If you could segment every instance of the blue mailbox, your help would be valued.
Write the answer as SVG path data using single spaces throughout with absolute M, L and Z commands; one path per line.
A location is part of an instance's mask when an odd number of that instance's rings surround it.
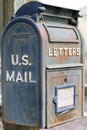
M 31 2 L 26 4 L 25 4 L 17 11 L 8 24 L 5 28 L 2 37 L 2 98 L 3 102 L 2 105 L 3 113 L 2 118 L 4 124 L 12 125 L 18 125 L 28 127 L 48 128 L 74 119 L 80 118 L 83 114 L 83 88 L 84 74 L 83 76 L 84 68 L 84 44 L 80 32 L 77 28 L 78 23 L 79 11 L 77 10 L 67 9 L 59 7 L 53 6 L 38 2 Z

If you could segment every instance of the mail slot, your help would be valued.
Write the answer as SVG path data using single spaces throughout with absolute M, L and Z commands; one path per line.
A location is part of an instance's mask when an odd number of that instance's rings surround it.
M 84 89 L 83 91 L 84 79 L 84 44 L 82 36 L 78 28 L 78 23 L 79 11 L 77 10 L 70 9 L 48 5 L 43 3 L 37 2 L 29 2 L 18 9 L 14 16 L 5 28 L 3 32 L 2 39 L 2 93 L 3 105 L 2 103 L 3 112 L 2 119 L 4 124 L 13 125 L 19 125 L 25 127 L 30 127 L 49 128 L 59 124 L 79 118 L 83 116 L 83 95 Z

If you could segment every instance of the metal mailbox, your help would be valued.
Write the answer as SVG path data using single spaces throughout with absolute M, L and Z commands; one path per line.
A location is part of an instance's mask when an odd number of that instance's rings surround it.
M 83 76 L 84 68 L 84 43 L 81 35 L 79 30 L 77 26 L 78 24 L 79 11 L 77 10 L 68 9 L 49 5 L 43 3 L 37 2 L 31 2 L 24 5 L 17 11 L 15 15 L 8 24 L 5 29 L 3 33 L 2 40 L 2 94 L 3 102 L 2 106 L 3 110 L 3 123 L 26 126 L 45 128 L 47 128 L 75 119 L 80 118 L 83 114 L 83 92 L 84 74 Z

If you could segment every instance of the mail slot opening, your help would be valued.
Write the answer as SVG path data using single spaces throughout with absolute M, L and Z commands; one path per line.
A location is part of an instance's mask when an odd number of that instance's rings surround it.
M 70 84 L 70 85 L 56 86 L 55 88 L 55 92 L 56 96 L 54 97 L 54 101 L 56 105 L 55 110 L 56 113 L 66 112 L 71 110 L 75 108 L 76 108 L 76 85 L 74 84 Z
M 44 24 L 45 27 L 48 33 L 50 43 L 59 42 L 57 43 L 61 42 L 61 43 L 65 42 L 66 44 L 68 42 L 75 43 L 73 42 L 78 43 L 79 42 L 79 38 L 75 29 L 75 28 L 72 27 L 72 28 L 65 26 L 67 27 L 63 26 L 65 27 L 61 26 L 63 27 L 59 26 L 46 25 Z

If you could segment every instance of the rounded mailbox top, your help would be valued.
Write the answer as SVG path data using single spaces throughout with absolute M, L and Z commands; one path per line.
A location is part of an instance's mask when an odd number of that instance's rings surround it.
M 21 16 L 25 15 L 32 16 L 36 14 L 38 14 L 42 12 L 46 12 L 46 13 L 49 12 L 50 13 L 51 12 L 52 12 L 52 10 L 53 10 L 57 11 L 57 14 L 61 8 L 62 11 L 63 10 L 68 10 L 68 13 L 72 13 L 70 14 L 76 13 L 76 14 L 80 11 L 75 9 L 70 9 L 68 8 L 55 5 L 53 4 L 52 6 L 49 2 L 49 5 L 47 2 L 43 2 L 31 1 L 33 2 L 29 2 L 20 7 L 15 14 L 15 16 Z M 51 10 L 50 12 L 48 11 L 50 10 L 51 8 Z
M 34 21 L 32 19 L 25 16 L 19 16 L 21 17 L 17 17 L 13 19 L 8 23 L 3 32 L 2 39 L 2 43 L 5 37 L 5 36 L 8 37 L 6 35 L 10 36 L 7 34 L 11 33 L 9 34 L 16 33 L 21 33 L 22 30 L 23 33 L 27 33 L 25 32 L 26 28 L 26 24 L 27 25 L 31 26 L 36 33 L 39 40 L 40 38 L 40 32 L 38 27 Z M 21 27 L 22 28 L 19 27 L 17 26 L 20 25 Z M 27 30 L 28 31 L 29 31 L 28 27 Z M 15 25 L 15 29 L 14 27 Z M 17 29 L 19 28 L 19 30 Z
M 17 11 L 15 15 L 18 16 L 28 15 L 31 16 L 37 13 L 40 13 L 41 9 L 40 11 L 40 7 L 42 7 L 42 3 L 33 1 L 34 2 L 31 2 L 27 3 L 20 7 L 18 11 Z M 45 10 L 46 9 L 42 10 L 45 11 Z

